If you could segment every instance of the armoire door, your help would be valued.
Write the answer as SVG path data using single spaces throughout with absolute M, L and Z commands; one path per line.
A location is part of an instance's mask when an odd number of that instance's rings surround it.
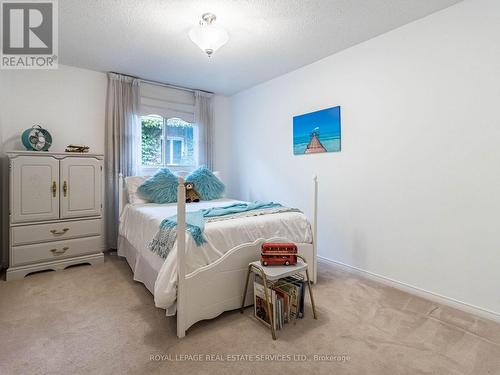
M 59 219 L 59 161 L 53 157 L 45 156 L 19 156 L 11 160 L 11 182 L 10 186 L 11 192 L 11 223 L 39 221 L 55 219 Z
M 102 204 L 102 188 L 101 186 L 102 162 L 94 158 L 89 158 L 69 157 L 61 160 L 61 177 L 60 181 L 61 209 L 61 218 L 83 217 L 90 216 L 100 216 L 102 211 L 101 202 Z

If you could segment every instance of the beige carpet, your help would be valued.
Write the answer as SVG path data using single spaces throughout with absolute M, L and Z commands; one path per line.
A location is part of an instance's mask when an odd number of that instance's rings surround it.
M 133 282 L 131 272 L 126 262 L 115 256 L 107 256 L 104 265 L 72 268 L 64 271 L 37 274 L 20 281 L 0 282 L 0 374 L 131 374 L 154 373 L 183 374 L 319 374 L 500 374 L 500 325 L 410 295 L 339 270 L 328 264 L 319 264 L 319 283 L 315 288 L 319 319 L 314 321 L 310 314 L 295 325 L 287 325 L 277 341 L 272 341 L 268 330 L 252 318 L 252 309 L 246 309 L 245 314 L 228 312 L 213 320 L 195 324 L 184 339 L 178 340 L 175 335 L 175 318 L 164 317 L 164 311 L 155 308 L 152 297 L 142 284 Z M 275 355 L 274 360 L 264 355 Z M 315 355 L 323 356 L 320 362 Z

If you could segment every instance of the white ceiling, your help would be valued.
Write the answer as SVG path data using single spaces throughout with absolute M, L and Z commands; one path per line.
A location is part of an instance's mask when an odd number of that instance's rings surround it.
M 305 65 L 456 3 L 462 0 L 100 0 L 59 0 L 60 63 L 101 71 L 114 71 L 138 76 L 144 78 L 229 95 Z M 217 23 L 225 28 L 230 36 L 230 41 L 209 59 L 187 36 L 189 29 L 197 23 L 202 13 L 209 11 L 217 14 Z

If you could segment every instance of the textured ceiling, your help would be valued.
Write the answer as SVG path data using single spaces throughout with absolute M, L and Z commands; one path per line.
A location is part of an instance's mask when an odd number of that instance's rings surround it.
M 211 91 L 229 95 L 305 65 L 456 3 L 461 0 L 176 0 L 59 0 L 60 63 L 101 71 L 116 71 L 168 83 Z M 209 11 L 215 13 L 218 18 L 217 22 L 229 32 L 230 41 L 209 59 L 190 40 L 187 34 L 190 28 L 197 23 L 202 13 Z

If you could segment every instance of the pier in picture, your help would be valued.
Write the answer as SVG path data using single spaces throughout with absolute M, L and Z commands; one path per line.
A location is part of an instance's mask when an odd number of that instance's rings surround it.
M 309 113 L 293 117 L 293 147 L 295 155 L 299 155 L 330 152 L 339 152 L 341 149 L 341 121 L 340 106 L 330 108 Z

